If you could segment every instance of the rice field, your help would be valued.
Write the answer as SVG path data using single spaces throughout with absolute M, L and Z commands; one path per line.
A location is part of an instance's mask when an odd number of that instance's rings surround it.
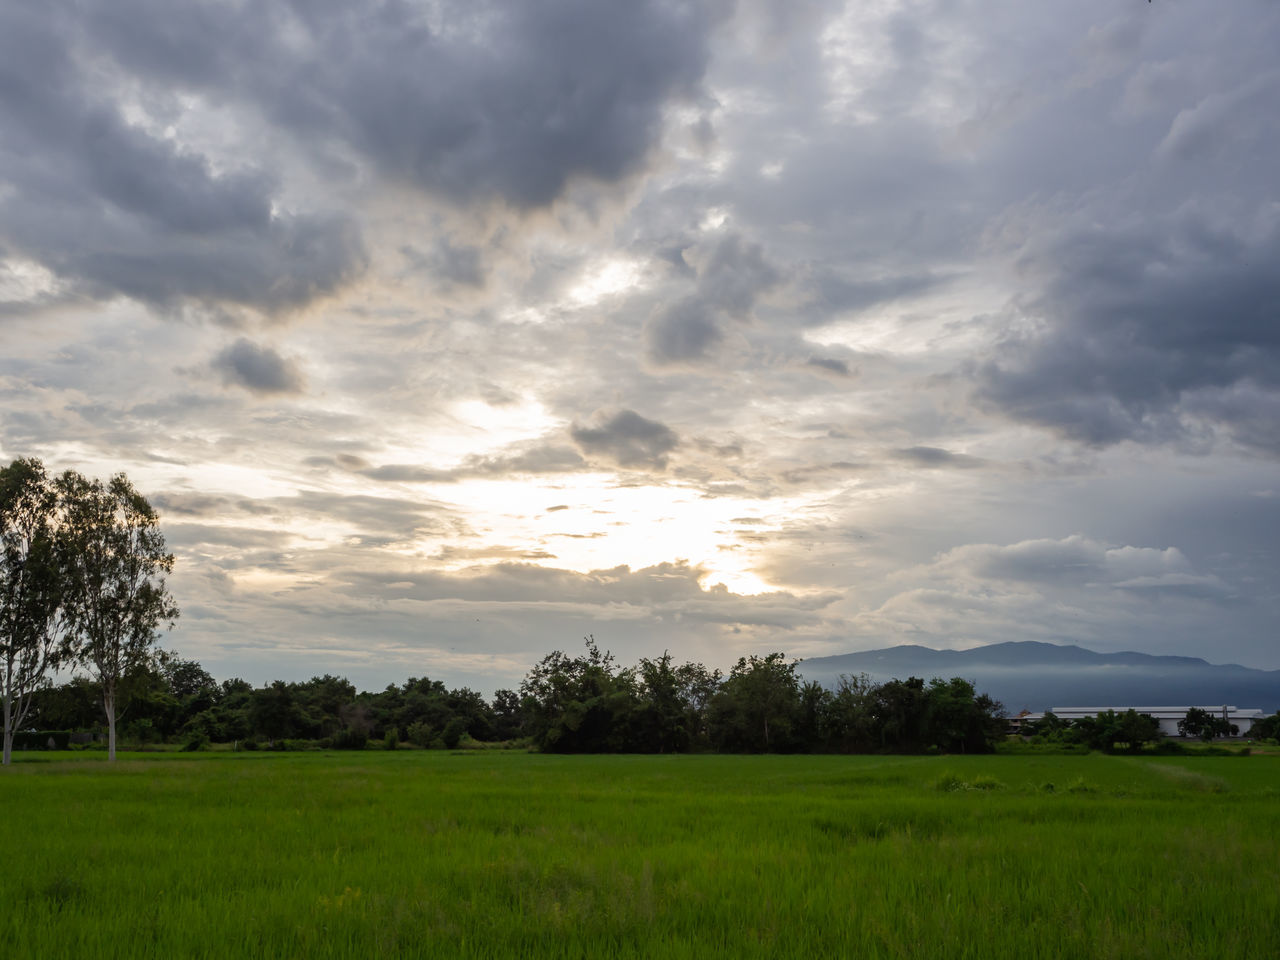
M 1280 756 L 1143 758 L 1080 756 L 906 757 L 552 756 L 495 752 L 404 752 L 126 756 L 117 764 L 50 753 L 0 772 L 0 935 L 4 957 L 649 957 L 1244 958 L 1280 956 Z

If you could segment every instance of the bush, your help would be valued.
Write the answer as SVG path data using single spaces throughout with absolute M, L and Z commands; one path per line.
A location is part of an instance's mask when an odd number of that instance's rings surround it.
M 988 790 L 997 790 L 1005 788 L 1005 784 L 1001 781 L 991 776 L 983 774 L 976 777 L 968 784 L 969 789 L 990 791 Z
M 466 722 L 463 718 L 454 716 L 445 727 L 441 737 L 446 749 L 452 750 L 457 748 L 467 728 Z
M 399 745 L 399 738 L 397 729 L 393 727 L 387 731 L 384 740 L 384 748 L 387 750 L 396 750 Z
M 409 741 L 420 747 L 427 748 L 431 747 L 434 736 L 433 730 L 429 724 L 421 720 L 415 722 L 409 726 L 407 732 Z
M 349 727 L 334 735 L 332 739 L 332 745 L 334 749 L 349 750 L 362 750 L 366 747 L 368 739 L 367 734 L 364 730 L 353 727 Z
M 69 748 L 71 735 L 71 731 L 16 731 L 13 736 L 13 750 L 64 750 Z
M 198 732 L 186 738 L 181 747 L 181 752 L 196 752 L 210 749 L 210 739 L 206 734 Z
M 951 792 L 966 789 L 966 784 L 956 773 L 948 771 L 942 774 L 934 783 L 934 788 L 941 792 Z
M 259 741 L 252 739 L 247 739 L 239 743 L 239 748 L 246 751 L 257 751 L 260 747 Z
M 987 791 L 1005 789 L 1005 784 L 992 776 L 981 774 L 975 777 L 970 781 L 966 781 L 954 772 L 949 771 L 943 773 L 934 783 L 934 788 L 941 792 L 974 791 Z
M 134 745 L 157 743 L 162 740 L 160 732 L 154 723 L 148 718 L 142 718 L 125 725 L 120 732 L 119 740 L 123 742 Z

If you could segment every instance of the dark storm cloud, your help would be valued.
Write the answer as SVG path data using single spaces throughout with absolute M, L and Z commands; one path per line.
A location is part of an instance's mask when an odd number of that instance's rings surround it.
M 428 252 L 424 253 L 412 247 L 407 247 L 402 251 L 413 265 L 424 268 L 445 286 L 483 287 L 486 279 L 486 272 L 479 247 L 463 244 L 455 244 L 446 237 L 441 237 Z
M 682 299 L 656 313 L 645 327 L 646 348 L 649 360 L 658 366 L 703 360 L 713 347 L 723 339 L 723 334 L 710 307 L 700 298 L 695 296 Z
M 339 569 L 332 572 L 340 591 L 363 597 L 372 595 L 389 600 L 400 599 L 430 603 L 451 600 L 490 604 L 555 604 L 567 611 L 577 606 L 587 610 L 624 606 L 642 609 L 647 620 L 671 617 L 705 623 L 756 625 L 790 629 L 820 620 L 820 611 L 837 599 L 832 593 L 797 596 L 783 591 L 751 596 L 736 595 L 720 584 L 705 588 L 700 581 L 708 575 L 704 569 L 680 562 L 635 569 L 625 566 L 581 572 L 525 563 L 499 562 L 451 572 Z
M 420 501 L 369 495 L 348 495 L 305 489 L 292 497 L 274 498 L 268 502 L 297 517 L 316 517 L 348 523 L 357 528 L 405 540 L 427 535 L 457 534 L 465 531 L 465 526 L 440 505 L 429 501 Z
M 737 234 L 729 234 L 706 251 L 694 251 L 693 261 L 698 270 L 699 295 L 709 303 L 729 316 L 739 320 L 748 316 L 758 296 L 778 283 L 782 278 L 778 270 L 767 260 L 760 244 L 747 241 Z
M 638 171 L 660 134 L 664 107 L 671 98 L 696 96 L 707 58 L 707 35 L 714 19 L 707 5 L 654 2 L 445 3 L 441 9 L 377 0 L 340 4 L 173 4 L 136 0 L 102 4 L 55 1 L 0 10 L 0 126 L 0 256 L 36 261 L 60 279 L 63 296 L 129 297 L 168 311 L 192 300 L 282 313 L 337 291 L 365 272 L 368 257 L 354 219 L 284 201 L 266 152 L 217 162 L 174 130 L 191 106 L 179 95 L 196 95 L 253 138 L 252 124 L 269 123 L 321 177 L 355 178 L 359 171 L 344 156 L 367 162 L 383 176 L 461 203 L 497 197 L 522 210 L 551 204 L 579 174 L 611 183 Z M 443 242 L 428 255 L 435 273 L 455 284 L 478 286 L 484 278 L 476 250 Z M 51 301 L 47 290 L 28 299 L 31 307 Z
M 239 550 L 255 548 L 260 549 L 281 550 L 294 535 L 282 531 L 228 526 L 219 526 L 191 523 L 170 523 L 165 526 L 166 541 L 170 547 L 190 549 L 197 546 L 208 547 L 226 547 Z
M 213 361 L 214 368 L 220 372 L 227 383 L 237 385 L 259 394 L 296 393 L 302 389 L 303 377 L 295 362 L 281 356 L 272 348 L 259 346 L 242 337 L 218 354 Z
M 1107 545 L 1078 534 L 1060 540 L 1038 539 L 1003 546 L 976 544 L 955 548 L 938 559 L 934 568 L 947 576 L 959 575 L 980 579 L 1038 584 L 1045 588 L 1107 588 L 1137 595 L 1163 595 L 1205 599 L 1227 598 L 1231 591 L 1218 576 L 1197 571 L 1180 549 Z
M 221 495 L 178 491 L 167 491 L 150 496 L 150 502 L 162 514 L 174 514 L 191 517 L 224 517 L 237 514 L 270 514 L 278 512 L 274 508 L 264 503 L 247 498 Z
M 253 101 L 275 122 L 303 137 L 338 138 L 376 164 L 387 175 L 458 201 L 498 196 L 521 208 L 543 206 L 558 198 L 571 177 L 582 174 L 611 182 L 632 172 L 643 161 L 658 134 L 664 104 L 670 97 L 694 95 L 705 67 L 712 5 L 671 2 L 598 3 L 593 0 L 554 0 L 542 3 L 445 2 L 434 8 L 385 0 L 240 8 L 210 3 L 175 6 L 148 0 L 99 6 L 92 27 L 120 59 L 153 79 L 201 89 L 229 89 Z
M 714 346 L 724 338 L 720 320 L 727 318 L 742 320 L 748 318 L 758 297 L 781 281 L 783 275 L 767 259 L 760 244 L 744 240 L 739 234 L 729 234 L 704 249 L 694 248 L 683 250 L 681 261 L 696 270 L 696 291 L 656 311 L 644 327 L 647 359 L 656 366 L 677 365 L 704 361 Z
M 611 416 L 598 417 L 593 425 L 575 425 L 570 429 L 573 438 L 585 454 L 604 457 L 622 467 L 643 467 L 661 470 L 667 466 L 668 455 L 680 442 L 675 432 L 662 423 L 648 419 L 630 410 L 623 410 Z
M 347 219 L 330 215 L 273 213 L 274 183 L 258 169 L 214 172 L 207 158 L 151 134 L 125 119 L 122 103 L 114 101 L 81 46 L 92 46 L 66 4 L 53 3 L 36 7 L 7 6 L 0 13 L 0 159 L 0 215 L 0 249 L 6 257 L 26 258 L 48 268 L 66 287 L 64 293 L 107 299 L 121 294 L 166 309 L 190 298 L 252 306 L 271 313 L 295 308 L 344 285 L 363 269 L 364 253 L 358 233 Z
M 915 446 L 892 451 L 894 458 L 921 468 L 952 468 L 966 469 L 984 465 L 983 459 L 964 454 L 957 454 L 942 448 L 927 446 Z
M 833 315 L 864 310 L 869 307 L 925 292 L 943 283 L 943 278 L 929 274 L 913 274 L 871 279 L 851 279 L 831 269 L 822 269 L 809 282 L 810 301 L 806 303 L 802 318 L 809 323 L 821 324 L 832 319 Z
M 446 469 L 410 464 L 391 464 L 372 466 L 357 458 L 334 457 L 333 463 L 373 480 L 397 483 L 451 483 L 471 478 L 562 473 L 580 470 L 585 464 L 581 456 L 572 448 L 551 443 L 537 443 L 502 454 L 490 456 L 470 455 L 459 466 Z M 322 457 L 322 465 L 327 465 L 332 461 Z
M 1046 324 L 1042 330 L 1013 337 L 979 371 L 981 395 L 1015 418 L 1048 426 L 1074 439 L 1099 447 L 1123 441 L 1166 442 L 1188 438 L 1198 417 L 1221 426 L 1240 442 L 1280 456 L 1276 432 L 1265 426 L 1280 389 L 1280 218 L 1265 212 L 1242 223 L 1192 208 L 1164 218 L 1126 223 L 1072 222 L 1033 252 L 1027 267 L 1043 276 L 1042 291 L 1027 309 Z
M 841 379 L 849 377 L 851 373 L 847 363 L 839 359 L 823 357 L 810 357 L 805 365 Z

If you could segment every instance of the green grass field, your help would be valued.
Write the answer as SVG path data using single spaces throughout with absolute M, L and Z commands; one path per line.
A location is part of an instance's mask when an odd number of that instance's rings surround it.
M 1268 958 L 1280 956 L 1280 756 L 1129 758 L 1104 756 L 886 757 L 559 757 L 515 753 L 400 753 L 152 755 L 118 762 L 35 754 L 0 775 L 0 929 L 3 957 L 335 957 L 414 956 L 683 957 Z

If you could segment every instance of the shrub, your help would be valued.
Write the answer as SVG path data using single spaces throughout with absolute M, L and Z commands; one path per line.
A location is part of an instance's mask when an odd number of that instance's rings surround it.
M 1005 785 L 1003 782 L 991 776 L 983 774 L 976 777 L 968 783 L 968 789 L 990 791 L 991 790 L 1004 789 Z
M 210 749 L 210 740 L 208 736 L 201 732 L 197 732 L 186 739 L 182 745 L 181 752 L 196 752 Z
M 53 731 L 16 731 L 13 736 L 13 750 L 64 750 L 69 748 L 71 735 L 70 731 L 60 730 Z
M 384 748 L 387 750 L 396 750 L 399 745 L 399 738 L 397 729 L 393 727 L 387 730 L 384 740 Z
M 368 740 L 367 733 L 362 729 L 355 727 L 349 727 L 334 735 L 332 739 L 332 745 L 334 749 L 353 750 L 361 750 L 365 748 Z
M 951 792 L 966 789 L 966 784 L 956 773 L 948 771 L 942 774 L 934 783 L 934 788 L 941 792 Z
M 431 747 L 434 734 L 430 725 L 424 721 L 419 720 L 411 724 L 408 728 L 407 732 L 409 741 L 420 747 L 427 748 Z
M 446 725 L 442 734 L 442 738 L 445 748 L 452 750 L 457 748 L 462 737 L 466 730 L 467 724 L 463 718 L 454 716 Z
M 934 789 L 943 792 L 970 791 L 991 791 L 1005 788 L 1005 784 L 992 776 L 981 774 L 975 777 L 970 781 L 966 781 L 953 772 L 948 771 L 942 774 L 934 783 Z

